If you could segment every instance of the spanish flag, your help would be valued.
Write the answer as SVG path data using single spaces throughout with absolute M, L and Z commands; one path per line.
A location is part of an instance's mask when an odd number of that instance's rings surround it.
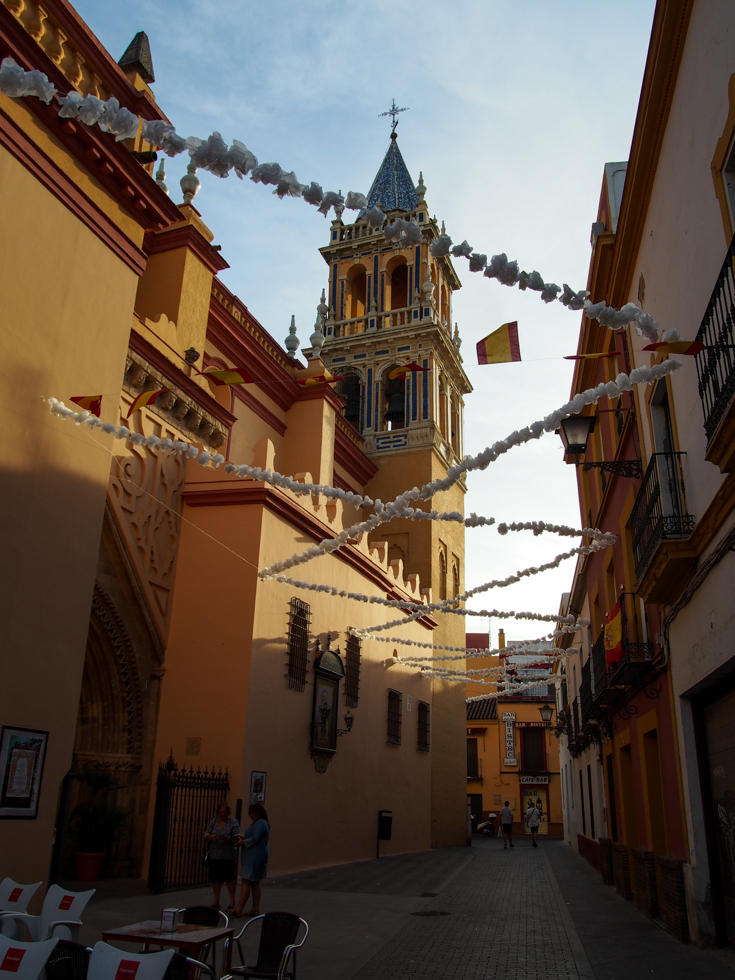
M 331 384 L 337 381 L 342 380 L 344 376 L 332 376 L 331 374 L 328 376 L 323 374 L 305 378 L 296 379 L 298 384 L 305 387 L 314 387 L 326 384 Z
M 394 380 L 401 377 L 405 377 L 408 373 L 417 372 L 428 372 L 430 368 L 421 366 L 413 361 L 393 369 L 388 375 L 389 379 Z
M 675 354 L 695 356 L 700 352 L 705 349 L 705 345 L 697 341 L 669 341 L 667 342 L 659 342 L 651 344 L 643 348 L 643 351 L 656 352 L 662 354 Z
M 495 331 L 477 343 L 476 347 L 478 360 L 478 364 L 483 365 L 497 363 L 521 361 L 521 357 L 518 336 L 518 325 L 516 320 L 502 325 Z
M 126 417 L 129 418 L 134 413 L 146 406 L 155 404 L 159 396 L 171 390 L 167 388 L 163 389 L 143 392 L 135 398 Z
M 606 660 L 609 667 L 615 664 L 621 659 L 623 654 L 622 639 L 622 619 L 620 598 L 607 616 L 607 621 L 604 630 L 604 644 Z
M 213 383 L 219 386 L 224 386 L 236 384 L 246 384 L 255 383 L 253 378 L 245 368 L 241 367 L 234 367 L 227 369 L 208 370 L 198 373 L 212 380 Z
M 74 396 L 70 397 L 70 401 L 89 411 L 94 415 L 99 418 L 100 416 L 102 395 L 95 395 L 93 396 Z
M 576 355 L 568 355 L 564 356 L 564 359 L 573 360 L 589 360 L 613 357 L 623 353 L 616 350 L 615 351 L 596 353 L 591 353 Z

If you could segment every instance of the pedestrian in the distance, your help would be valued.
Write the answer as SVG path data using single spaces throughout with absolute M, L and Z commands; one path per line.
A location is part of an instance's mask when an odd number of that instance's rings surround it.
M 514 847 L 512 839 L 513 809 L 509 806 L 509 802 L 507 799 L 504 806 L 500 810 L 500 817 L 503 839 L 503 845 L 505 850 L 508 846 Z
M 532 835 L 532 846 L 537 848 L 537 837 L 539 828 L 540 816 L 540 811 L 531 801 L 526 813 L 526 822 Z
M 236 915 L 256 916 L 260 913 L 261 881 L 266 878 L 269 853 L 269 840 L 270 826 L 266 809 L 261 803 L 253 803 L 249 809 L 249 813 L 252 823 L 238 840 L 237 845 L 244 847 L 241 868 L 242 883 L 239 902 L 235 911 Z M 248 912 L 243 911 L 252 892 L 252 909 Z
M 240 828 L 237 820 L 231 817 L 231 807 L 224 801 L 217 807 L 217 814 L 208 827 L 204 839 L 209 844 L 208 859 L 209 879 L 213 887 L 213 908 L 220 909 L 220 895 L 222 883 L 226 883 L 230 899 L 227 911 L 233 913 L 235 904 L 235 892 L 237 872 L 237 857 L 236 842 L 239 838 Z

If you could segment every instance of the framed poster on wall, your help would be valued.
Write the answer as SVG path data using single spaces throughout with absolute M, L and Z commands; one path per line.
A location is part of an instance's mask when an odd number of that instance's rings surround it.
M 250 805 L 257 802 L 264 803 L 265 799 L 266 779 L 267 773 L 260 771 L 251 771 Z
M 49 732 L 3 726 L 0 738 L 0 818 L 33 819 L 37 817 L 39 795 L 48 736 Z

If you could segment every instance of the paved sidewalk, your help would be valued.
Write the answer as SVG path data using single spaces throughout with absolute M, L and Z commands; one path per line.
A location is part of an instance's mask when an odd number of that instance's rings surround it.
M 542 839 L 537 850 L 522 836 L 514 849 L 504 851 L 498 840 L 475 839 L 473 845 L 314 870 L 267 880 L 263 885 L 262 910 L 293 911 L 308 920 L 311 932 L 298 961 L 298 980 L 668 980 L 717 977 L 726 980 L 735 972 L 735 954 L 721 950 L 703 950 L 681 944 L 636 911 L 634 904 L 623 900 L 567 845 L 556 839 Z M 104 882 L 86 911 L 82 941 L 95 943 L 103 929 L 159 916 L 163 907 L 211 903 L 210 888 L 148 895 L 141 881 Z M 244 949 L 246 962 L 255 962 L 258 925 Z

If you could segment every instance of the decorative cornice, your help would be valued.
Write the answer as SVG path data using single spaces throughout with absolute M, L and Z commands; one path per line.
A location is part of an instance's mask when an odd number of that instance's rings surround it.
M 314 540 L 319 541 L 334 537 L 334 530 L 306 512 L 296 503 L 274 489 L 260 485 L 232 483 L 217 489 L 195 490 L 185 490 L 182 497 L 189 506 L 202 506 L 255 505 L 265 507 Z M 393 580 L 358 549 L 350 545 L 345 545 L 333 554 L 366 577 L 381 589 L 391 599 L 412 600 L 411 596 L 399 588 Z M 435 629 L 439 623 L 428 614 L 417 621 L 428 629 Z
M 617 229 L 610 291 L 606 302 L 620 308 L 627 302 L 653 186 L 684 47 L 693 0 L 659 0 L 656 7 L 626 176 Z
M 24 108 L 35 116 L 40 122 L 93 177 L 140 226 L 146 229 L 156 229 L 181 220 L 181 215 L 177 208 L 146 171 L 135 159 L 123 142 L 116 142 L 111 134 L 104 133 L 96 126 L 89 127 L 77 121 L 58 117 L 61 107 L 56 100 L 47 106 L 37 98 L 31 97 L 21 100 Z M 24 68 L 42 70 L 61 93 L 72 89 L 65 76 L 4 5 L 0 4 L 0 58 L 9 55 Z M 123 75 L 125 85 L 132 87 Z
M 165 355 L 141 335 L 133 329 L 130 334 L 129 345 L 131 350 L 137 353 L 151 364 L 166 380 L 170 381 L 172 387 L 180 389 L 204 410 L 213 416 L 230 430 L 236 421 L 236 417 L 223 406 L 210 394 L 177 366 Z
M 300 388 L 285 367 L 286 357 L 277 350 L 274 341 L 238 300 L 236 305 L 224 294 L 222 284 L 216 279 L 213 286 L 207 332 L 207 338 L 233 365 L 242 366 L 249 365 L 262 391 L 281 408 L 286 412 L 299 399 Z
M 44 186 L 138 276 L 142 275 L 146 266 L 146 256 L 94 202 L 84 194 L 74 182 L 44 153 L 28 137 L 12 118 L 0 109 L 0 143 Z
M 153 232 L 146 233 L 143 246 L 144 250 L 148 256 L 181 248 L 190 248 L 197 256 L 214 275 L 230 266 L 219 253 L 219 248 L 211 245 L 194 225 L 184 223 L 179 225 Z

